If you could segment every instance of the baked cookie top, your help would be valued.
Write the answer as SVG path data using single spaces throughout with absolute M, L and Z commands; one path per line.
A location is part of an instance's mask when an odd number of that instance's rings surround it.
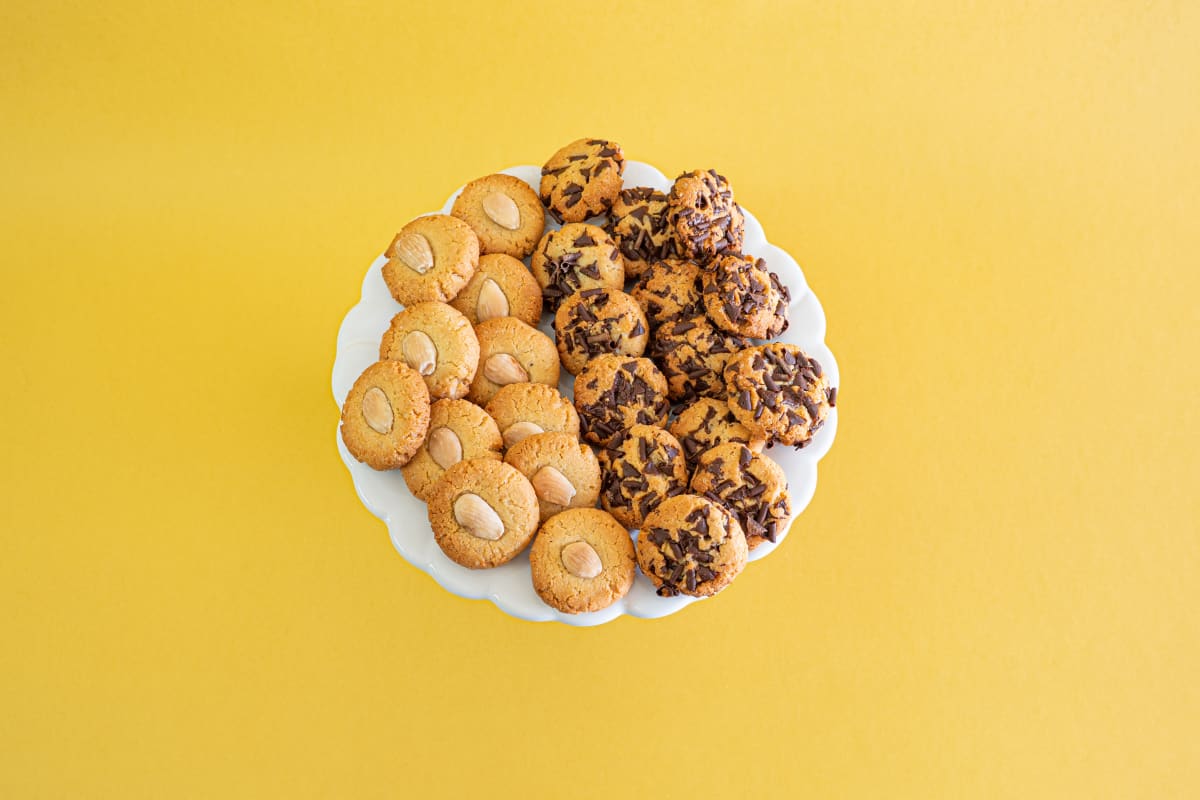
M 666 194 L 650 187 L 633 187 L 619 192 L 610 213 L 610 220 L 606 228 L 616 243 L 623 257 L 627 276 L 635 278 L 643 274 L 650 264 L 680 255 L 674 232 L 667 215 L 668 199 Z
M 408 463 L 401 470 L 409 490 L 419 499 L 427 501 L 434 485 L 447 469 L 460 461 L 485 458 L 501 460 L 502 440 L 496 424 L 484 410 L 466 400 L 458 399 L 441 399 L 431 405 L 428 434 Z
M 623 289 L 625 277 L 623 260 L 615 244 L 602 228 L 584 223 L 572 223 L 546 234 L 536 248 L 531 259 L 531 270 L 542 291 L 546 307 L 550 310 L 556 310 L 563 299 L 576 291 L 595 287 Z
M 823 425 L 836 398 L 836 387 L 830 387 L 820 364 L 795 345 L 783 343 L 770 343 L 749 348 L 731 357 L 724 372 L 728 405 L 736 419 L 753 432 L 775 442 L 802 447 L 810 442 L 813 434 Z
M 659 596 L 683 594 L 700 597 L 713 595 L 725 588 L 745 567 L 748 551 L 745 538 L 736 519 L 722 506 L 707 499 L 693 494 L 683 494 L 665 500 L 647 516 L 639 533 L 636 549 L 638 564 L 655 585 Z
M 377 470 L 397 469 L 405 465 L 420 446 L 427 434 L 430 416 L 430 397 L 424 381 L 416 371 L 399 361 L 380 361 L 369 366 L 355 381 L 343 404 L 340 432 L 348 451 L 358 460 Z
M 678 403 L 689 403 L 700 397 L 725 397 L 723 370 L 731 355 L 750 345 L 748 338 L 720 330 L 703 314 L 694 318 L 667 323 L 656 329 L 653 340 L 652 355 L 668 381 L 670 399 Z
M 552 216 L 559 222 L 581 222 L 590 217 L 608 212 L 623 184 L 624 157 L 620 144 L 603 139 L 588 138 L 576 140 L 557 151 L 542 168 L 540 187 L 540 198 Z
M 627 531 L 607 513 L 592 507 L 567 510 L 552 517 L 543 524 L 537 535 L 530 553 L 531 577 L 535 590 L 545 603 L 564 613 L 582 613 L 603 609 L 625 596 L 633 585 L 636 561 L 633 543 Z
M 652 329 L 672 320 L 693 318 L 705 313 L 701 291 L 701 270 L 695 263 L 687 260 L 669 259 L 651 264 L 632 290 L 631 294 L 643 309 Z
M 472 276 L 478 264 L 480 252 L 478 238 L 469 225 L 453 216 L 436 214 L 416 218 L 406 225 L 395 237 L 385 252 L 387 260 L 382 269 L 382 276 L 393 297 L 404 306 L 430 301 L 445 302 L 455 297 Z
M 560 373 L 558 354 L 553 341 L 539 330 L 513 317 L 500 317 L 484 321 L 475 327 L 480 349 L 479 366 L 467 398 L 478 405 L 486 405 L 502 386 L 513 383 L 532 382 L 556 387 Z
M 697 170 L 681 174 L 675 181 L 668 196 L 668 218 L 682 254 L 690 258 L 705 261 L 722 252 L 737 252 L 741 250 L 744 237 L 744 217 L 740 208 L 734 201 L 732 190 L 725 178 L 712 170 Z
M 703 300 L 709 317 L 720 327 L 729 332 L 760 339 L 775 337 L 787 329 L 790 292 L 780 281 L 777 275 L 767 269 L 765 261 L 741 254 L 725 254 L 714 259 L 702 276 Z
M 434 486 L 428 501 L 428 514 L 437 544 L 452 561 L 471 569 L 491 568 L 509 562 L 526 547 L 535 534 L 538 523 L 538 503 L 532 484 L 515 468 L 496 459 L 463 460 L 451 466 Z
M 543 521 L 568 508 L 589 508 L 595 506 L 600 492 L 600 467 L 597 457 L 590 447 L 580 443 L 576 437 L 564 432 L 550 432 L 528 436 L 512 446 L 504 456 L 504 461 L 515 467 L 531 481 L 540 505 L 540 516 Z
M 540 321 L 542 309 L 542 293 L 537 281 L 523 263 L 514 257 L 499 252 L 480 256 L 478 268 L 472 278 L 450 303 L 468 319 L 472 325 L 494 318 L 512 316 L 531 326 L 536 326 Z
M 648 325 L 644 314 L 633 297 L 618 289 L 592 288 L 582 290 L 567 297 L 559 307 L 554 320 L 557 347 L 563 367 L 571 374 L 577 374 L 590 359 L 603 353 L 617 353 L 630 356 L 641 356 L 645 351 L 648 339 Z
M 666 379 L 650 359 L 610 354 L 598 356 L 587 363 L 576 379 L 574 390 L 574 405 L 579 414 L 584 438 L 593 443 L 607 445 L 616 434 L 637 424 L 665 426 L 669 411 Z
M 606 448 L 599 453 L 602 476 L 601 505 L 627 528 L 639 528 L 647 514 L 668 497 L 684 493 L 687 489 L 688 471 L 681 447 L 675 437 L 661 427 L 639 424 L 617 434 Z
M 578 440 L 580 432 L 580 419 L 572 403 L 558 391 L 557 387 L 539 383 L 515 383 L 500 387 L 487 404 L 485 409 L 495 421 L 500 431 L 506 448 L 511 448 L 528 436 L 549 432 L 563 432 Z
M 723 392 L 721 398 L 700 398 L 684 408 L 668 429 L 679 441 L 689 465 L 693 465 L 702 453 L 719 445 L 729 442 L 737 442 L 745 445 L 755 452 L 761 451 L 765 443 L 764 435 L 753 433 L 735 418 L 726 401 Z
M 466 185 L 452 206 L 451 215 L 464 221 L 474 230 L 479 240 L 481 254 L 501 253 L 522 259 L 529 254 L 543 233 L 545 218 L 544 210 L 537 194 L 528 184 L 518 178 L 503 174 L 493 174 L 472 181 Z
M 783 532 L 792 511 L 786 476 L 782 468 L 766 455 L 754 452 L 744 444 L 731 442 L 716 447 L 701 455 L 691 481 L 690 490 L 724 506 L 737 518 L 751 550 L 766 541 L 775 542 L 778 534 Z
M 412 305 L 394 316 L 380 343 L 380 359 L 402 361 L 417 371 L 425 380 L 431 398 L 461 398 L 467 394 L 477 369 L 479 358 L 479 344 L 470 322 L 462 313 L 445 303 L 431 301 Z

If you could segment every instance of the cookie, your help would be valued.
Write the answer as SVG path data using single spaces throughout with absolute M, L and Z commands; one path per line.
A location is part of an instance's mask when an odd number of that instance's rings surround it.
M 394 316 L 380 343 L 380 359 L 403 361 L 418 372 L 424 379 L 432 399 L 460 398 L 466 395 L 477 370 L 479 359 L 479 343 L 469 320 L 461 313 L 449 305 L 439 302 L 424 302 L 410 306 Z
M 576 437 L 562 431 L 530 435 L 512 446 L 504 456 L 505 462 L 515 467 L 531 481 L 540 504 L 540 517 L 543 521 L 568 508 L 593 508 L 599 496 L 601 479 L 598 459 L 590 447 L 580 443 Z
M 652 356 L 661 369 L 668 382 L 668 397 L 676 403 L 689 403 L 701 397 L 725 397 L 723 370 L 730 356 L 752 344 L 748 338 L 731 334 L 717 328 L 707 317 L 701 315 L 692 319 L 673 322 L 662 325 L 655 330 L 652 351 Z
M 778 534 L 784 532 L 791 514 L 791 506 L 786 475 L 777 463 L 762 453 L 756 453 L 744 444 L 727 442 L 701 454 L 690 484 L 690 491 L 722 505 L 736 517 L 741 527 L 750 551 L 764 542 L 776 542 Z
M 754 433 L 765 436 L 773 442 L 803 447 L 811 441 L 812 436 L 824 423 L 836 399 L 836 387 L 830 387 L 819 363 L 804 353 L 798 346 L 784 343 L 771 343 L 746 349 L 730 358 L 724 372 L 728 405 L 736 419 Z
M 428 515 L 436 542 L 448 558 L 462 566 L 472 569 L 490 568 L 512 561 L 529 543 L 538 527 L 538 502 L 532 485 L 517 469 L 496 459 L 473 459 L 459 462 L 451 466 L 434 486 L 428 501 Z
M 405 465 L 421 445 L 427 434 L 430 416 L 430 398 L 425 383 L 416 371 L 399 361 L 380 361 L 370 366 L 356 379 L 343 405 L 341 417 L 341 436 L 349 452 L 358 460 L 377 470 L 397 469 Z
M 387 260 L 382 269 L 382 276 L 393 297 L 404 306 L 431 301 L 446 302 L 455 297 L 471 278 L 478 265 L 480 253 L 478 238 L 469 225 L 453 216 L 436 214 L 416 218 L 405 226 L 389 245 L 385 254 Z
M 630 356 L 641 356 L 646 349 L 648 338 L 648 326 L 645 316 L 637 302 L 629 295 L 617 289 L 593 288 L 577 292 L 567 297 L 559 307 L 554 320 L 557 347 L 563 367 L 571 374 L 577 374 L 590 359 L 603 353 L 617 353 Z
M 744 237 L 744 217 L 741 210 L 734 201 L 732 190 L 725 178 L 713 170 L 682 173 L 675 181 L 668 196 L 668 218 L 681 253 L 689 258 L 705 261 L 722 252 L 740 252 Z
M 623 257 L 627 277 L 639 277 L 649 268 L 650 264 L 681 255 L 673 230 L 667 218 L 668 199 L 666 194 L 650 187 L 635 187 L 622 190 L 618 195 L 610 213 L 610 220 L 606 228 L 616 243 Z
M 693 261 L 670 259 L 652 263 L 630 292 L 642 308 L 652 329 L 670 321 L 693 318 L 705 313 L 701 291 L 701 270 Z
M 484 459 L 501 460 L 502 440 L 496 424 L 484 410 L 464 399 L 442 399 L 431 405 L 428 434 L 409 462 L 402 469 L 402 474 L 409 489 L 418 499 L 428 500 L 434 485 L 450 466 L 463 460 Z
M 669 411 L 666 379 L 650 359 L 606 354 L 591 359 L 577 377 L 574 388 L 574 405 L 579 413 L 584 439 L 597 444 L 607 445 L 616 434 L 636 424 L 665 426 Z
M 480 348 L 479 366 L 467 398 L 479 405 L 486 405 L 500 387 L 512 383 L 531 382 L 557 386 L 560 370 L 558 355 L 553 341 L 540 331 L 513 317 L 501 317 L 484 321 L 475 327 Z
M 573 223 L 546 234 L 536 248 L 531 259 L 531 270 L 542 291 L 546 307 L 553 312 L 564 298 L 577 291 L 594 287 L 623 289 L 625 276 L 622 258 L 613 240 L 599 227 L 583 223 Z
M 744 444 L 753 452 L 760 452 L 765 444 L 765 437 L 751 432 L 747 427 L 737 421 L 724 398 L 724 391 L 721 398 L 702 398 L 690 404 L 670 425 L 669 430 L 679 441 L 689 465 L 693 465 L 702 453 L 724 443 L 733 442 Z
M 478 269 L 471 279 L 450 304 L 465 315 L 472 325 L 497 317 L 512 316 L 531 326 L 536 326 L 540 321 L 542 310 L 542 297 L 541 288 L 534 277 L 522 262 L 511 256 L 499 253 L 480 256 Z
M 639 424 L 618 433 L 606 448 L 601 451 L 599 459 L 602 474 L 601 505 L 627 528 L 640 528 L 646 516 L 665 499 L 687 491 L 688 471 L 681 447 L 677 439 L 661 427 Z
M 559 222 L 580 222 L 590 217 L 608 212 L 623 184 L 624 155 L 619 144 L 601 139 L 580 139 L 565 146 L 555 153 L 541 169 L 540 198 L 552 216 Z
M 544 210 L 537 194 L 528 184 L 518 178 L 503 174 L 493 174 L 472 181 L 465 186 L 453 204 L 451 215 L 464 221 L 473 229 L 479 240 L 481 254 L 502 253 L 519 259 L 528 255 L 542 235 L 545 222 Z
M 598 509 L 569 509 L 547 520 L 539 531 L 530 552 L 531 577 L 535 591 L 547 605 L 565 613 L 574 614 L 601 610 L 625 596 L 633 585 L 636 561 L 634 546 L 628 532 L 608 514 Z
M 790 292 L 780 281 L 777 275 L 767 269 L 765 261 L 741 254 L 727 254 L 714 259 L 702 276 L 703 299 L 708 316 L 722 329 L 736 334 L 762 339 L 775 337 L 787 329 Z
M 697 495 L 684 494 L 665 500 L 647 516 L 638 535 L 636 551 L 639 568 L 652 580 L 659 596 L 689 595 L 698 597 L 711 596 L 728 586 L 745 567 L 748 551 L 746 540 L 737 521 L 730 512 L 718 504 Z
M 580 419 L 572 403 L 560 393 L 556 387 L 539 383 L 515 383 L 501 387 L 486 405 L 487 412 L 495 421 L 501 433 L 505 447 L 511 448 L 528 436 L 549 432 L 562 432 L 578 439 L 580 432 Z

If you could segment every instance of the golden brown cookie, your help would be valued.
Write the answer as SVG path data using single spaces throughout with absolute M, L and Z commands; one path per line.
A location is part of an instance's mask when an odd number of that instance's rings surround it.
M 469 320 L 461 313 L 449 305 L 439 302 L 426 302 L 412 305 L 394 316 L 380 343 L 380 359 L 403 361 L 423 376 L 432 399 L 447 398 L 460 398 L 466 395 L 476 372 L 479 359 L 479 344 Z
M 427 500 L 435 484 L 449 467 L 460 461 L 485 458 L 501 460 L 502 443 L 501 436 L 496 424 L 484 410 L 466 400 L 458 399 L 444 399 L 433 403 L 430 411 L 429 432 L 422 444 L 402 470 L 403 477 L 412 494 L 422 500 Z
M 688 471 L 680 444 L 669 432 L 660 427 L 639 424 L 617 434 L 606 448 L 601 450 L 599 459 L 602 473 L 602 488 L 600 496 L 602 506 L 627 528 L 639 528 L 647 514 L 668 497 L 684 493 L 687 489 Z
M 725 443 L 701 454 L 689 490 L 724 506 L 737 518 L 751 550 L 765 542 L 776 542 L 778 534 L 783 533 L 791 514 L 790 496 L 786 476 L 782 468 L 766 455 L 754 452 L 742 443 Z
M 341 434 L 348 451 L 358 460 L 377 470 L 397 469 L 405 465 L 420 446 L 428 431 L 430 415 L 430 398 L 425 383 L 416 371 L 399 361 L 380 361 L 368 367 L 355 382 L 344 402 L 341 417 Z
M 592 216 L 606 213 L 611 207 L 623 183 L 624 156 L 620 144 L 602 139 L 580 139 L 565 146 L 555 153 L 542 168 L 539 197 L 552 216 L 560 222 L 580 222 Z
M 473 277 L 450 304 L 465 315 L 472 325 L 497 317 L 512 316 L 532 326 L 536 326 L 540 321 L 542 310 L 542 293 L 537 281 L 521 261 L 500 252 L 481 256 L 478 268 Z
M 531 260 L 531 270 L 542 291 L 546 308 L 555 311 L 564 298 L 579 290 L 598 287 L 623 289 L 625 277 L 622 257 L 611 238 L 599 227 L 583 223 L 566 224 L 560 230 L 548 232 L 537 246 Z
M 607 607 L 627 594 L 633 584 L 635 573 L 635 550 L 628 532 L 608 514 L 597 509 L 569 509 L 547 520 L 539 530 L 530 553 L 531 577 L 535 590 L 545 603 L 558 610 L 570 614 L 596 611 Z
M 551 432 L 528 436 L 510 448 L 504 456 L 504 461 L 515 467 L 530 480 L 538 497 L 542 521 L 567 508 L 587 508 L 595 506 L 600 490 L 600 467 L 596 455 L 589 446 L 579 443 L 577 438 L 567 433 Z
M 404 306 L 430 301 L 446 302 L 454 298 L 472 277 L 479 261 L 479 241 L 473 230 L 463 221 L 448 215 L 435 214 L 416 218 L 405 226 L 396 236 L 385 253 L 387 260 L 382 269 L 382 276 L 394 298 Z
M 538 383 L 516 383 L 501 387 L 487 404 L 486 411 L 495 420 L 503 438 L 505 447 L 512 447 L 528 436 L 550 432 L 562 432 L 578 439 L 580 432 L 580 419 L 572 403 L 560 393 L 556 387 Z
M 518 178 L 503 174 L 493 174 L 474 180 L 466 185 L 453 204 L 451 215 L 464 221 L 473 229 L 479 238 L 481 254 L 502 253 L 518 258 L 527 256 L 542 235 L 545 223 L 544 210 L 537 194 L 528 184 Z
M 748 348 L 730 358 L 724 373 L 729 407 L 736 418 L 751 431 L 775 442 L 802 447 L 810 442 L 813 434 L 823 425 L 836 399 L 836 387 L 830 387 L 819 363 L 794 344 L 772 343 Z
M 574 403 L 580 417 L 584 438 L 596 444 L 607 445 L 615 435 L 636 424 L 665 426 L 669 411 L 666 380 L 650 359 L 606 354 L 592 358 L 577 377 L 574 388 Z
M 639 567 L 653 581 L 660 596 L 683 594 L 699 597 L 710 596 L 727 587 L 746 566 L 748 550 L 745 538 L 736 519 L 724 507 L 705 498 L 685 493 L 666 500 L 647 516 L 639 533 L 636 550 Z
M 481 322 L 475 329 L 480 347 L 479 367 L 467 398 L 479 405 L 486 405 L 500 387 L 512 383 L 531 382 L 557 386 L 560 370 L 558 355 L 553 341 L 540 331 L 513 317 L 500 317 Z
M 723 252 L 741 252 L 744 236 L 744 217 L 740 208 L 734 201 L 732 190 L 725 178 L 712 170 L 697 170 L 681 174 L 675 181 L 668 196 L 668 220 L 674 232 L 680 251 L 684 256 L 704 262 Z
M 731 333 L 761 339 L 775 337 L 787 329 L 790 292 L 780 281 L 777 275 L 766 268 L 765 260 L 739 254 L 725 254 L 714 259 L 702 276 L 703 299 L 708 316 L 722 329 Z
M 631 294 L 643 309 L 652 330 L 668 322 L 684 319 L 690 319 L 705 313 L 701 290 L 700 268 L 692 261 L 670 259 L 653 263 L 631 290 Z
M 536 532 L 538 521 L 538 502 L 531 483 L 514 467 L 494 459 L 476 459 L 459 462 L 450 467 L 432 489 L 428 502 L 428 514 L 437 544 L 452 561 L 471 569 L 491 568 L 508 562 L 524 550 Z
M 732 354 L 751 345 L 750 339 L 720 330 L 704 314 L 695 318 L 662 324 L 654 333 L 652 356 L 668 381 L 670 399 L 677 403 L 689 403 L 700 397 L 725 397 L 723 369 Z
M 627 277 L 636 278 L 642 275 L 652 263 L 679 257 L 681 253 L 667 215 L 668 199 L 666 194 L 650 187 L 634 187 L 620 192 L 612 208 L 610 221 L 606 229 L 617 243 L 624 260 Z
M 648 339 L 648 326 L 645 316 L 637 302 L 629 295 L 617 289 L 593 288 L 579 291 L 567 297 L 560 306 L 555 316 L 556 343 L 563 367 L 571 374 L 577 374 L 590 359 L 603 353 L 616 353 L 636 357 L 644 354 Z
M 679 441 L 689 465 L 693 465 L 698 457 L 704 452 L 726 442 L 736 442 L 747 445 L 753 452 L 760 452 L 765 444 L 765 437 L 760 434 L 755 434 L 736 420 L 722 394 L 722 398 L 701 398 L 687 406 L 671 424 L 669 430 Z

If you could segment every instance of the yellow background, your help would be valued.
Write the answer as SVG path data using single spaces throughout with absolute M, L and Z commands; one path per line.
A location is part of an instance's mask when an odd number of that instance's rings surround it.
M 0 797 L 101 797 L 1195 797 L 1200 791 L 1200 415 L 1200 10 L 1192 3 L 718 4 L 691 3 L 487 4 L 5 3 L 0 14 L 1 501 Z M 814 500 L 784 547 L 718 598 L 657 622 L 624 619 L 592 631 L 525 623 L 449 594 L 394 553 L 382 527 L 359 503 L 333 445 L 337 414 L 328 385 L 336 330 L 369 264 L 399 226 L 467 180 L 513 163 L 540 163 L 564 141 L 604 135 L 667 172 L 718 166 L 774 239 L 797 257 L 824 304 L 843 379 L 840 428 Z

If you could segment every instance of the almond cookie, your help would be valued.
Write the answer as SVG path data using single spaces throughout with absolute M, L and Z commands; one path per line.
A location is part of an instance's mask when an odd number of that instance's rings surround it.
M 602 474 L 601 505 L 627 528 L 640 528 L 646 516 L 665 499 L 687 491 L 688 471 L 679 441 L 663 428 L 639 424 L 617 434 L 600 455 Z
M 655 331 L 652 355 L 668 380 L 669 398 L 678 403 L 689 403 L 700 397 L 725 397 L 723 370 L 731 355 L 751 345 L 749 338 L 728 333 L 719 329 L 706 317 L 702 315 L 692 319 L 668 323 L 661 326 Z
M 724 391 L 721 398 L 701 398 L 683 409 L 668 429 L 679 441 L 689 465 L 693 465 L 700 455 L 710 449 L 728 442 L 736 442 L 746 445 L 753 452 L 762 451 L 766 439 L 760 434 L 754 434 L 748 428 L 737 421 L 724 398 Z
M 501 387 L 486 405 L 487 412 L 495 421 L 500 431 L 506 448 L 511 448 L 528 436 L 549 432 L 562 432 L 578 439 L 580 432 L 580 419 L 572 403 L 560 393 L 556 387 L 538 383 L 516 383 Z
M 563 367 L 571 374 L 577 374 L 590 359 L 603 353 L 617 353 L 636 357 L 643 354 L 647 346 L 648 328 L 645 316 L 637 302 L 629 295 L 617 289 L 593 288 L 577 292 L 567 297 L 557 311 L 554 323 L 557 347 Z
M 503 174 L 493 174 L 468 183 L 453 204 L 451 215 L 464 221 L 474 230 L 479 240 L 481 254 L 501 253 L 522 259 L 529 254 L 543 233 L 545 216 L 539 197 L 530 186 L 518 178 Z
M 772 343 L 746 349 L 729 359 L 724 373 L 728 405 L 736 419 L 753 432 L 778 443 L 803 447 L 810 442 L 813 434 L 823 425 L 836 398 L 836 387 L 830 387 L 820 364 L 794 344 Z
M 424 378 L 432 399 L 447 398 L 457 399 L 467 394 L 479 363 L 479 343 L 469 320 L 461 313 L 449 305 L 439 302 L 426 302 L 412 305 L 394 316 L 380 343 L 380 359 L 402 361 L 417 371 Z
M 562 612 L 572 614 L 601 610 L 625 596 L 633 585 L 636 561 L 634 547 L 628 532 L 608 514 L 597 509 L 569 509 L 547 520 L 539 530 L 530 553 L 531 578 L 536 592 L 546 604 Z
M 733 192 L 725 178 L 713 170 L 682 173 L 675 181 L 668 196 L 668 219 L 682 253 L 689 258 L 705 261 L 722 252 L 740 252 L 744 236 L 744 216 L 733 198 Z
M 600 490 L 600 465 L 593 450 L 568 433 L 551 432 L 532 435 L 512 446 L 504 456 L 504 461 L 515 467 L 530 480 L 538 497 L 540 508 L 540 517 L 543 521 L 568 508 L 590 508 L 595 506 Z
M 611 207 L 623 184 L 624 155 L 618 143 L 600 139 L 580 139 L 563 147 L 550 158 L 541 170 L 540 198 L 552 216 L 559 222 L 580 222 L 592 216 L 606 213 Z
M 501 460 L 502 440 L 496 424 L 484 410 L 466 400 L 458 399 L 442 399 L 431 405 L 428 435 L 411 459 L 402 469 L 402 474 L 409 489 L 417 498 L 427 501 L 435 484 L 447 469 L 460 461 L 476 459 Z
M 481 322 L 475 329 L 480 345 L 479 366 L 467 398 L 479 405 L 486 405 L 500 387 L 513 383 L 531 382 L 557 386 L 560 370 L 558 355 L 553 341 L 540 331 L 513 317 L 500 317 Z
M 670 321 L 691 318 L 705 314 L 701 291 L 700 268 L 692 261 L 669 259 L 653 263 L 633 288 L 631 294 L 643 309 L 652 329 Z
M 709 317 L 721 328 L 732 333 L 762 339 L 775 337 L 787 329 L 790 292 L 780 281 L 776 274 L 767 270 L 765 261 L 740 254 L 727 254 L 714 259 L 702 276 L 703 300 Z
M 698 495 L 684 494 L 666 500 L 648 515 L 638 536 L 636 550 L 639 567 L 655 585 L 659 596 L 683 594 L 699 597 L 710 596 L 725 588 L 745 567 L 748 551 L 745 538 L 736 519 L 722 506 Z
M 536 280 L 522 262 L 511 256 L 499 253 L 480 256 L 478 269 L 472 278 L 450 304 L 465 315 L 473 326 L 492 318 L 512 316 L 532 326 L 536 326 L 540 321 L 542 310 L 542 296 L 541 289 Z
M 459 462 L 450 467 L 432 489 L 428 503 L 428 515 L 437 544 L 452 561 L 471 569 L 491 568 L 508 562 L 524 550 L 536 532 L 538 521 L 537 497 L 530 482 L 515 468 L 496 459 L 473 459 Z
M 597 287 L 623 289 L 625 276 L 622 258 L 613 240 L 599 227 L 583 223 L 566 224 L 559 230 L 547 233 L 534 251 L 531 262 L 531 270 L 541 289 L 548 310 L 556 310 L 563 299 L 576 291 Z
M 665 426 L 669 412 L 666 378 L 648 358 L 637 358 L 613 354 L 605 354 L 592 359 L 576 378 L 574 393 L 575 408 L 579 412 L 584 439 L 597 444 L 607 445 L 615 435 L 636 424 Z
M 790 518 L 791 507 L 786 476 L 782 468 L 766 455 L 753 452 L 748 446 L 738 443 L 725 443 L 702 454 L 690 484 L 690 491 L 721 504 L 736 517 L 743 531 L 750 551 L 766 541 L 775 542 Z
M 416 218 L 406 225 L 390 244 L 385 254 L 387 261 L 382 270 L 382 276 L 393 297 L 404 306 L 430 301 L 445 302 L 455 297 L 471 278 L 478 264 L 480 254 L 479 241 L 473 230 L 463 221 L 448 215 L 435 214 Z
M 649 187 L 635 187 L 622 190 L 613 205 L 607 230 L 617 244 L 624 261 L 627 277 L 635 278 L 643 274 L 652 263 L 679 256 L 680 252 L 674 236 L 674 231 L 667 219 L 668 198 L 666 194 Z
M 405 465 L 421 445 L 428 431 L 430 415 L 430 400 L 428 390 L 420 375 L 406 364 L 396 361 L 380 361 L 368 367 L 355 382 L 344 402 L 341 417 L 341 434 L 348 451 L 358 460 L 377 470 L 397 469 Z

